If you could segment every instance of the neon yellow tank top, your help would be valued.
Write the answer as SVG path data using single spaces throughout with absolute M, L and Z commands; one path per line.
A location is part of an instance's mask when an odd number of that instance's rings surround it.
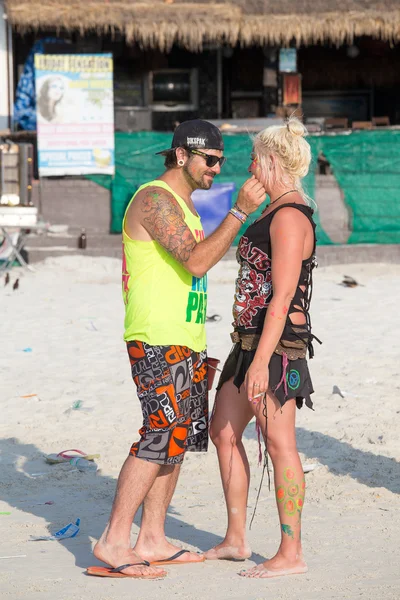
M 126 211 L 123 223 L 123 251 L 122 284 L 125 307 L 125 327 L 124 340 L 129 341 L 136 340 L 143 341 L 151 345 L 183 345 L 199 353 L 206 348 L 205 324 L 207 303 L 207 274 L 202 278 L 194 277 L 156 241 L 141 241 L 131 239 L 125 231 Z M 183 210 L 185 222 L 198 242 L 205 238 L 200 218 L 191 212 L 184 201 L 162 180 L 155 180 L 141 186 L 131 200 L 127 210 L 138 192 L 149 186 L 161 187 L 171 193 Z

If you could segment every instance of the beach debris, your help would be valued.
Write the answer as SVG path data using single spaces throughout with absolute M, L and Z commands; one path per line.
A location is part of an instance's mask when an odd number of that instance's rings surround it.
M 20 396 L 20 398 L 26 399 L 33 398 L 37 398 L 35 399 L 40 400 L 40 399 L 38 395 L 39 394 L 33 393 L 32 394 L 28 394 Z
M 0 515 L 11 515 L 11 512 L 7 511 L 2 511 L 1 510 Z
M 42 502 L 36 502 L 33 504 L 29 504 L 29 506 L 47 505 L 51 505 L 55 504 L 55 502 L 51 500 L 50 501 Z M 31 500 L 22 500 L 18 502 L 21 504 L 23 504 L 30 501 Z
M 50 454 L 45 456 L 45 461 L 49 464 L 57 464 L 70 462 L 72 464 L 71 460 L 80 458 L 89 461 L 93 462 L 95 458 L 99 458 L 101 454 L 94 454 L 90 455 L 82 451 L 75 449 L 69 449 L 61 452 L 57 454 Z
M 353 278 L 349 276 L 345 275 L 344 276 L 343 280 L 340 285 L 342 285 L 346 287 L 356 287 L 361 285 L 363 284 L 360 284 Z
M 52 535 L 50 536 L 30 536 L 30 541 L 55 541 L 62 540 L 75 537 L 79 533 L 80 527 L 80 519 L 78 518 L 75 523 L 70 523 Z
M 83 404 L 84 404 L 82 400 L 78 400 L 73 403 L 71 407 L 64 411 L 64 414 L 69 414 L 73 411 L 77 410 L 81 410 L 84 412 L 90 412 L 94 410 L 94 408 L 92 407 L 84 407 Z
M 350 397 L 355 398 L 359 398 L 360 396 L 351 392 L 346 391 L 339 388 L 338 386 L 334 385 L 332 391 L 332 395 L 336 394 L 340 396 L 342 398 Z
M 303 465 L 303 472 L 306 473 L 310 472 L 314 470 L 320 466 L 319 463 L 312 463 L 314 464 L 309 464 Z
M 222 317 L 220 315 L 216 314 L 210 316 L 206 316 L 206 321 L 209 322 L 218 322 L 222 320 Z
M 0 556 L 0 559 L 6 559 L 23 558 L 28 556 L 26 555 L 13 555 L 11 556 Z
M 342 392 L 338 386 L 334 385 L 333 387 L 332 394 L 338 394 L 340 397 L 345 398 L 345 393 Z
M 92 472 L 96 473 L 99 467 L 98 466 L 91 458 L 91 460 L 85 459 L 87 458 L 75 457 L 77 458 L 73 458 L 69 461 L 71 465 L 76 466 L 79 471 L 84 472 Z M 98 456 L 100 455 L 96 455 L 94 456 Z
M 17 290 L 19 286 L 19 279 L 17 278 L 14 283 L 13 286 L 13 290 Z
M 78 238 L 78 248 L 81 249 L 86 249 L 87 245 L 87 237 L 85 229 L 83 228 L 79 237 Z
M 32 348 L 28 347 L 21 350 L 24 351 L 22 352 L 28 353 L 32 352 Z
M 85 328 L 91 331 L 98 331 L 98 330 L 94 324 L 93 321 L 90 321 L 90 327 L 87 327 Z
M 384 436 L 382 435 L 380 435 L 376 437 L 376 439 L 371 438 L 373 437 L 368 437 L 367 439 L 368 443 L 373 444 L 383 444 L 384 442 Z
M 5 276 L 4 285 L 4 286 L 8 285 L 8 284 L 10 280 L 10 276 L 8 272 L 7 272 Z

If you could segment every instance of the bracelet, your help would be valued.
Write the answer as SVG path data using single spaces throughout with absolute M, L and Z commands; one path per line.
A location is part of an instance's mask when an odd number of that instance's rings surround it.
M 240 212 L 241 213 L 246 216 L 246 218 L 250 215 L 247 213 L 238 206 L 237 202 L 236 201 L 233 208 Z
M 243 224 L 246 222 L 247 217 L 245 217 L 242 213 L 238 211 L 234 208 L 229 209 L 229 213 L 233 215 L 236 218 Z

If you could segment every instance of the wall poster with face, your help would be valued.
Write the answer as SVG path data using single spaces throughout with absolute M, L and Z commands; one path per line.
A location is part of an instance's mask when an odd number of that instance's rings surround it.
M 113 91 L 113 62 L 111 54 L 35 54 L 36 107 L 37 117 L 39 174 L 43 176 L 59 175 L 106 174 L 114 174 L 114 114 Z

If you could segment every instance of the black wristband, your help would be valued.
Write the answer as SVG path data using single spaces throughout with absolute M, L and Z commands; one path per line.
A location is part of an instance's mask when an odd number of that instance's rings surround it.
M 250 215 L 247 213 L 238 206 L 237 202 L 235 202 L 234 207 L 237 210 L 246 216 L 246 218 Z

